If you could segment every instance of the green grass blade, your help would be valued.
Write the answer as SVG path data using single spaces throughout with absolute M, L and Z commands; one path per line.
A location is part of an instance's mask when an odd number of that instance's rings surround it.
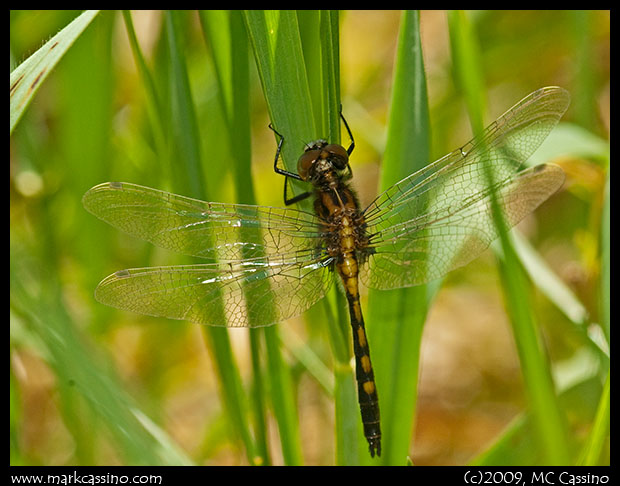
M 569 465 L 569 457 L 562 413 L 557 403 L 554 384 L 542 343 L 542 339 L 529 305 L 531 299 L 528 288 L 529 284 L 512 246 L 502 241 L 504 260 L 500 265 L 500 271 L 507 308 L 512 325 L 524 379 L 529 408 L 532 412 L 536 426 L 538 443 L 546 457 L 546 463 L 557 465 Z M 509 240 L 500 236 L 502 240 Z
M 361 426 L 355 379 L 352 364 L 351 333 L 345 299 L 342 293 L 337 289 L 332 289 L 325 300 L 324 308 L 325 312 L 330 345 L 333 355 L 334 391 L 335 411 L 336 465 L 359 465 L 360 450 L 364 454 L 366 450 L 366 442 L 361 433 Z
M 251 176 L 251 165 L 249 79 L 248 41 L 241 12 L 209 10 L 199 12 L 201 22 L 206 39 L 212 46 L 213 59 L 219 90 L 219 97 L 225 117 L 233 166 L 233 178 L 237 201 L 246 204 L 256 204 Z M 252 357 L 253 381 L 251 406 L 254 418 L 256 449 L 252 462 L 256 464 L 269 465 L 271 461 L 267 443 L 267 437 L 265 387 L 260 355 L 260 342 L 264 334 L 264 329 L 250 329 L 250 342 Z
M 327 115 L 323 110 L 321 120 L 327 120 L 328 126 L 322 128 L 321 133 L 328 133 L 328 139 L 333 143 L 341 143 L 341 135 L 340 104 L 340 54 L 339 47 L 340 43 L 339 28 L 339 13 L 335 10 L 323 10 L 320 16 L 320 35 L 321 56 L 323 99 L 322 109 L 327 109 Z
M 601 465 L 610 465 L 609 460 L 609 456 L 602 458 L 602 453 L 605 447 L 609 447 L 610 435 L 610 371 L 608 371 L 606 381 L 600 399 L 593 426 L 577 464 L 588 466 Z
M 611 254 L 611 247 L 610 238 L 611 234 L 610 223 L 610 170 L 608 166 L 604 195 L 604 201 L 601 230 L 601 253 L 602 257 L 600 290 L 601 294 L 600 304 L 602 320 L 602 326 L 606 336 L 608 344 L 610 341 L 610 327 L 611 323 L 610 310 L 611 306 L 610 293 Z
M 285 138 L 283 146 L 283 167 L 296 172 L 296 161 L 305 143 L 320 137 L 339 142 L 340 121 L 339 116 L 338 18 L 337 13 L 328 11 L 306 13 L 285 11 L 252 12 L 245 13 L 247 27 L 253 46 L 258 69 L 273 125 Z M 338 464 L 357 464 L 357 431 L 359 426 L 359 416 L 352 412 L 357 406 L 350 364 L 350 338 L 342 298 L 336 307 L 339 319 L 332 318 L 336 314 L 328 303 L 333 299 L 325 299 L 325 308 L 328 316 L 330 341 L 336 362 L 335 384 L 336 418 L 336 460 Z M 302 206 L 310 210 L 310 201 L 304 201 Z M 312 87 L 308 79 L 314 80 Z M 346 333 L 347 340 L 342 339 Z
M 99 12 L 98 10 L 90 10 L 84 12 L 52 38 L 11 72 L 10 77 L 10 133 L 11 133 L 27 107 L 44 81 L 60 60 Z
M 474 133 L 480 133 L 484 127 L 483 121 L 486 108 L 486 102 L 484 96 L 484 84 L 480 52 L 474 34 L 473 27 L 468 20 L 464 11 L 454 11 L 448 11 L 448 23 L 455 81 L 458 88 L 462 93 L 467 107 Z
M 159 161 L 159 165 L 163 170 L 166 179 L 169 179 L 170 162 L 169 158 L 168 139 L 165 135 L 165 125 L 166 113 L 163 108 L 161 100 L 156 87 L 155 81 L 147 65 L 137 39 L 130 11 L 125 11 L 122 12 L 131 48 L 144 89 L 147 110 Z
M 184 13 L 172 11 L 166 13 L 167 38 L 171 65 L 171 95 L 173 135 L 174 153 L 178 155 L 178 164 L 172 167 L 173 185 L 178 192 L 201 199 L 211 200 L 204 179 L 201 141 L 196 114 L 188 77 L 183 45 Z M 228 332 L 226 328 L 206 327 L 203 330 L 212 357 L 216 365 L 226 410 L 235 430 L 245 445 L 246 454 L 251 464 L 255 460 L 254 446 L 250 430 L 247 411 L 247 400 L 243 392 L 239 370 L 234 360 Z
M 491 194 L 494 222 L 498 229 L 504 259 L 499 261 L 499 268 L 507 309 L 512 325 L 525 384 L 525 391 L 536 428 L 537 434 L 537 442 L 546 458 L 545 462 L 555 465 L 569 465 L 569 454 L 566 446 L 567 440 L 563 417 L 556 399 L 555 388 L 534 315 L 531 311 L 529 285 L 506 230 L 505 222 L 493 193 Z M 474 132 L 479 132 L 484 125 L 482 118 L 482 70 L 480 65 L 478 49 L 470 26 L 464 13 L 452 12 L 449 16 L 449 24 L 452 42 L 454 63 L 457 71 L 455 75 L 464 94 Z M 494 187 L 493 174 L 488 173 L 489 187 Z
M 334 285 L 330 299 L 325 299 L 324 308 L 328 316 L 328 326 L 331 348 L 334 356 L 336 448 L 336 465 L 356 465 L 360 462 L 359 457 L 366 457 L 366 441 L 360 433 L 360 417 L 356 412 L 359 408 L 352 361 L 350 320 L 344 295 Z M 302 42 L 304 46 L 315 44 L 318 52 L 314 64 L 309 63 L 304 51 L 309 81 L 315 78 L 311 91 L 313 95 L 313 106 L 317 127 L 321 127 L 317 134 L 333 143 L 341 143 L 339 39 L 339 12 L 331 10 L 320 10 L 318 19 L 303 16 L 299 11 L 302 27 Z M 318 31 L 314 33 L 315 42 L 310 42 L 303 34 L 314 30 L 318 27 Z M 304 23 L 312 23 L 312 30 L 308 27 L 303 27 Z M 315 73 L 321 73 L 318 78 Z M 346 140 L 345 147 L 350 142 Z
M 415 412 L 420 345 L 423 327 L 427 311 L 427 285 L 391 291 L 369 291 L 368 332 L 372 358 L 375 364 L 378 395 L 380 400 L 383 442 L 381 459 L 383 464 L 402 465 L 406 459 L 411 441 Z M 405 11 L 402 16 L 392 92 L 387 142 L 384 160 L 382 166 L 381 190 L 385 189 L 402 178 L 425 166 L 430 160 L 430 131 L 426 83 L 420 38 L 419 12 Z
M 339 15 L 337 11 L 321 10 L 309 16 L 303 11 L 298 12 L 305 64 L 312 97 L 312 106 L 318 132 L 313 138 L 322 137 L 334 143 L 341 143 L 339 52 Z M 357 465 L 366 454 L 366 442 L 360 433 L 360 417 L 356 412 L 359 408 L 351 357 L 351 336 L 346 299 L 335 285 L 329 299 L 324 299 L 323 307 L 328 317 L 327 321 L 330 343 L 334 359 L 334 395 L 335 407 L 336 465 Z
M 273 126 L 285 137 L 282 153 L 284 166 L 289 170 L 295 170 L 295 162 L 299 154 L 299 141 L 312 139 L 315 127 L 297 17 L 293 11 L 245 11 L 244 18 Z M 298 421 L 292 390 L 291 378 L 280 351 L 277 327 L 265 329 L 268 358 L 268 370 L 272 388 L 271 393 L 275 414 L 279 425 L 280 437 L 285 464 L 292 465 L 301 464 L 302 460 Z
M 197 198 L 208 198 L 207 190 L 202 171 L 201 139 L 187 71 L 183 35 L 183 13 L 175 11 L 169 11 L 165 13 L 168 47 L 171 66 L 170 88 L 172 113 L 173 143 L 173 151 L 177 156 L 177 162 L 172 169 L 173 183 L 177 191 L 182 190 L 184 195 Z
M 545 261 L 540 255 L 523 236 L 515 232 L 513 236 L 513 243 L 521 261 L 532 280 L 536 282 L 537 287 L 543 291 L 548 298 L 575 324 L 581 326 L 585 325 L 588 318 L 588 314 L 587 310 L 572 291 L 549 267 Z
M 240 11 L 224 11 L 211 10 L 198 12 L 207 38 L 212 45 L 213 60 L 218 83 L 220 99 L 225 114 L 230 141 L 231 154 L 233 161 L 233 175 L 237 202 L 247 204 L 256 204 L 251 175 L 251 156 L 249 64 L 248 42 L 242 15 Z
M 294 11 L 245 11 L 245 18 L 268 108 L 274 128 L 285 136 L 282 152 L 282 161 L 287 170 L 295 171 L 301 145 L 316 138 L 317 132 L 310 91 L 304 60 L 297 16 Z

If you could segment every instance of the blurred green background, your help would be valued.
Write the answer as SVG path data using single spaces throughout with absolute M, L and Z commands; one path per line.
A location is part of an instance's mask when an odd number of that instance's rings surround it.
M 209 352 L 198 325 L 129 314 L 99 305 L 92 296 L 101 278 L 122 268 L 170 264 L 186 261 L 122 234 L 84 211 L 80 198 L 91 186 L 114 179 L 169 190 L 174 166 L 184 154 L 172 151 L 160 157 L 161 138 L 150 128 L 147 98 L 120 12 L 101 12 L 46 79 L 10 138 L 11 342 L 11 464 L 48 465 L 135 464 L 248 464 L 248 459 L 229 420 Z M 558 389 L 567 391 L 562 398 L 572 449 L 581 451 L 592 433 L 608 363 L 592 342 L 605 343 L 609 322 L 609 302 L 604 302 L 609 213 L 605 213 L 605 188 L 608 180 L 610 15 L 608 11 L 478 11 L 465 13 L 478 41 L 488 104 L 484 121 L 490 122 L 530 92 L 544 86 L 561 85 L 572 93 L 571 107 L 535 160 L 553 159 L 568 175 L 564 187 L 519 228 L 573 295 L 559 306 L 537 289 L 533 300 Z M 518 429 L 525 403 L 520 369 L 491 251 L 448 276 L 430 311 L 423 336 L 415 427 L 408 455 L 416 465 L 464 464 L 494 456 L 492 463 L 507 463 L 506 450 L 496 446 Z M 345 11 L 340 13 L 340 68 L 343 111 L 355 136 L 356 148 L 352 158 L 355 185 L 364 204 L 376 195 L 385 137 L 400 13 L 393 11 Z M 229 139 L 212 58 L 219 45 L 204 36 L 196 12 L 181 14 L 183 44 L 179 47 L 185 61 L 202 144 L 203 167 L 200 175 L 214 201 L 237 202 L 244 197 L 234 193 L 231 148 L 218 140 Z M 307 347 L 329 367 L 331 358 L 324 334 L 298 318 L 279 326 L 296 398 L 304 464 L 332 464 L 334 455 L 333 401 L 302 358 Z M 429 96 L 433 160 L 465 143 L 471 137 L 465 106 L 455 82 L 446 11 L 422 11 L 420 25 Z M 257 204 L 282 206 L 282 178 L 272 172 L 275 143 L 254 62 L 250 54 L 250 112 L 253 185 Z M 163 11 L 131 12 L 137 37 L 163 104 L 169 103 L 173 70 L 167 45 L 170 33 Z M 80 13 L 73 11 L 12 11 L 10 16 L 11 66 L 16 66 Z M 247 330 L 228 332 L 244 384 L 249 386 L 250 355 Z M 268 420 L 273 464 L 282 464 L 274 421 Z M 529 444 L 514 439 L 508 451 L 516 464 Z M 594 463 L 609 463 L 608 441 Z

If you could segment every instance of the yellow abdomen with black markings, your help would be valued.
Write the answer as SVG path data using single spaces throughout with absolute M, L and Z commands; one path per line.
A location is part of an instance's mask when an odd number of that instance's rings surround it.
M 368 244 L 364 221 L 355 194 L 343 181 L 337 178 L 325 177 L 332 182 L 318 187 L 315 202 L 315 210 L 325 225 L 325 234 L 329 234 L 328 251 L 334 259 L 336 270 L 340 276 L 349 306 L 356 364 L 356 376 L 358 387 L 358 396 L 365 436 L 369 444 L 371 456 L 381 454 L 381 436 L 378 398 L 360 301 L 358 281 L 359 270 L 358 259 L 363 258 L 364 250 Z

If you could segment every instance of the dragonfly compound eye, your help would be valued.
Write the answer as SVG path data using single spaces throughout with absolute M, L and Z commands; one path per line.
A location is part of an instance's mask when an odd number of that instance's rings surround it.
M 329 144 L 323 148 L 323 153 L 327 152 L 328 154 L 327 158 L 331 161 L 333 165 L 337 170 L 341 170 L 345 169 L 348 163 L 348 154 L 344 147 L 338 144 Z
M 307 181 L 309 178 L 309 173 L 316 160 L 318 159 L 321 153 L 321 149 L 315 149 L 306 151 L 302 154 L 298 160 L 298 173 L 302 180 Z

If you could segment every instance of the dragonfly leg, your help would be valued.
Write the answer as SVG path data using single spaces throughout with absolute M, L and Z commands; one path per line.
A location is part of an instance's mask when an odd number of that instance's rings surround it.
M 279 138 L 279 140 L 274 161 L 274 171 L 278 174 L 285 176 L 284 189 L 284 202 L 286 206 L 291 205 L 305 199 L 313 193 L 308 191 L 288 199 L 287 192 L 288 178 L 290 177 L 294 179 L 302 181 L 303 180 L 299 174 L 282 169 L 278 167 L 278 162 L 284 140 L 283 135 L 278 132 L 270 123 L 269 127 Z
M 351 130 L 347 122 L 342 113 L 342 104 L 340 107 L 340 116 L 344 124 L 351 142 L 348 148 L 347 149 L 347 154 L 350 156 L 355 147 L 355 144 L 353 135 Z

